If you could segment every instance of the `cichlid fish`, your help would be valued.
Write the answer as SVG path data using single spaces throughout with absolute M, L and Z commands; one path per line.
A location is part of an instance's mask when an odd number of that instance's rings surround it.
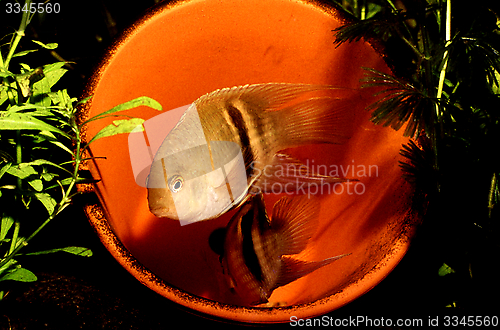
M 318 216 L 318 208 L 306 196 L 290 197 L 282 197 L 274 206 L 271 221 L 267 214 L 261 193 L 245 203 L 227 224 L 221 260 L 224 274 L 231 290 L 240 297 L 243 304 L 251 306 L 266 303 L 274 289 L 292 282 L 326 265 L 347 255 L 343 254 L 320 261 L 308 262 L 295 259 L 288 255 L 296 254 L 304 250 L 315 229 L 315 222 Z
M 190 222 L 214 218 L 243 203 L 250 193 L 271 192 L 272 185 L 276 183 L 286 187 L 290 193 L 307 183 L 330 184 L 348 181 L 344 178 L 314 174 L 300 161 L 280 152 L 284 149 L 309 144 L 332 143 L 344 143 L 349 137 L 352 120 L 350 108 L 331 92 L 340 89 L 331 86 L 279 83 L 267 83 L 220 89 L 200 97 L 187 109 L 178 122 L 163 141 L 153 160 L 147 182 L 149 208 L 153 215 Z

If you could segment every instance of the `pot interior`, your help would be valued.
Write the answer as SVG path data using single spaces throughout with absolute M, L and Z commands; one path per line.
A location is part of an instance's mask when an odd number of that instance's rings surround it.
M 335 92 L 340 99 L 339 106 L 349 107 L 353 113 L 351 138 L 343 145 L 309 145 L 284 151 L 324 174 L 336 173 L 359 181 L 333 187 L 322 186 L 310 199 L 320 210 L 318 228 L 307 248 L 297 258 L 309 261 L 322 259 L 346 253 L 350 255 L 274 291 L 270 299 L 272 303 L 290 306 L 282 308 L 243 308 L 225 283 L 217 254 L 209 247 L 209 237 L 214 230 L 225 226 L 235 211 L 231 211 L 216 219 L 182 226 L 175 220 L 154 217 L 148 210 L 147 189 L 139 184 L 133 168 L 138 161 L 132 157 L 129 135 L 121 135 L 99 140 L 92 144 L 91 153 L 96 158 L 88 165 L 93 177 L 100 180 L 95 186 L 101 204 L 88 207 L 89 217 L 107 248 L 134 276 L 167 298 L 199 311 L 226 318 L 245 321 L 278 322 L 288 320 L 292 309 L 295 315 L 314 316 L 339 307 L 360 296 L 379 282 L 395 267 L 406 251 L 413 229 L 414 216 L 409 208 L 413 189 L 401 178 L 399 149 L 407 142 L 401 132 L 371 124 L 366 106 L 375 101 L 373 89 L 360 89 L 365 67 L 390 72 L 381 55 L 367 42 L 348 43 L 335 48 L 333 30 L 342 25 L 343 20 L 336 9 L 314 1 L 270 0 L 213 0 L 197 1 L 193 0 L 168 3 L 157 7 L 127 31 L 111 50 L 95 74 L 88 91 L 93 97 L 83 115 L 87 118 L 103 112 L 118 104 L 140 96 L 148 96 L 160 102 L 165 112 L 188 105 L 204 94 L 220 88 L 257 83 L 278 82 L 334 85 L 343 88 Z M 156 136 L 148 142 L 152 149 L 176 122 L 171 121 L 170 125 L 146 127 L 144 138 Z M 150 119 L 161 114 L 144 106 L 125 112 L 130 116 Z M 116 118 L 89 123 L 86 133 L 89 139 Z M 272 205 L 284 194 L 277 192 L 265 196 L 268 213 L 272 215 Z M 146 158 L 142 179 L 148 173 Z

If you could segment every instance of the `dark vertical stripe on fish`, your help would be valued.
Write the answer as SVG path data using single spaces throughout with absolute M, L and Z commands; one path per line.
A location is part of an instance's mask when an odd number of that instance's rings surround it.
M 243 238 L 242 246 L 243 256 L 245 263 L 250 271 L 255 277 L 257 281 L 262 282 L 262 273 L 259 261 L 254 249 L 253 241 L 252 240 L 251 229 L 253 221 L 257 221 L 258 220 L 253 218 L 256 216 L 254 208 L 251 208 L 247 214 L 243 215 L 241 222 L 241 230 Z
M 231 120 L 231 124 L 236 128 L 242 148 L 242 153 L 246 163 L 246 172 L 247 178 L 252 177 L 253 173 L 253 166 L 248 166 L 253 163 L 256 158 L 251 146 L 249 137 L 248 132 L 249 131 L 246 125 L 243 117 L 240 110 L 228 102 L 227 107 L 229 118 Z

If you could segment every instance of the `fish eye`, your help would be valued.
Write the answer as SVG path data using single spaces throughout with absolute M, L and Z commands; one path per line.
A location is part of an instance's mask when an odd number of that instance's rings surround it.
M 184 180 L 183 179 L 181 176 L 177 175 L 176 175 L 172 177 L 169 184 L 169 188 L 173 193 L 177 193 L 178 192 L 182 189 Z

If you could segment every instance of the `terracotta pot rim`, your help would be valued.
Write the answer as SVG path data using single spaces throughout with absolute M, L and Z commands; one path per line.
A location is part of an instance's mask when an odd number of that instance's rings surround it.
M 169 284 L 157 276 L 139 262 L 123 245 L 114 233 L 107 220 L 102 205 L 95 204 L 86 206 L 85 211 L 90 222 L 96 231 L 103 245 L 122 266 L 145 286 L 175 303 L 201 313 L 206 316 L 230 320 L 245 323 L 260 323 L 265 324 L 290 322 L 290 317 L 294 316 L 298 319 L 310 318 L 320 316 L 341 307 L 358 298 L 370 290 L 383 280 L 399 263 L 409 248 L 411 233 L 404 233 L 393 244 L 392 248 L 381 261 L 361 278 L 347 286 L 341 292 L 333 292 L 329 296 L 312 302 L 283 307 L 272 307 L 268 308 L 236 306 L 223 303 L 197 296 Z M 350 296 L 343 296 L 342 292 L 348 290 Z

